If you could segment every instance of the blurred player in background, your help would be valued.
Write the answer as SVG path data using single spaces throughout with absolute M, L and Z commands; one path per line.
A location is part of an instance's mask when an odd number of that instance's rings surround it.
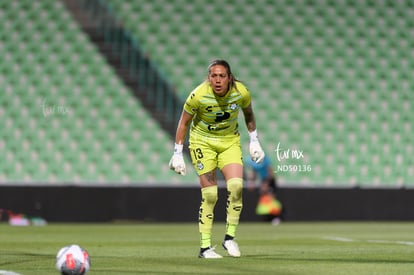
M 247 184 L 250 190 L 256 190 L 256 183 L 258 179 L 260 183 L 259 190 L 259 200 L 256 209 L 256 214 L 260 215 L 264 217 L 266 221 L 270 221 L 274 225 L 278 225 L 281 221 L 283 212 L 282 205 L 276 196 L 277 186 L 277 182 L 276 177 L 274 173 L 272 163 L 267 154 L 261 163 L 257 163 L 248 159 L 246 161 L 246 170 Z
M 177 127 L 176 134 L 174 152 L 169 164 L 170 168 L 180 174 L 185 175 L 186 171 L 183 155 L 183 145 L 187 131 L 190 125 L 189 147 L 192 163 L 199 176 L 201 188 L 201 205 L 199 209 L 200 258 L 222 258 L 211 245 L 211 238 L 214 216 L 214 209 L 218 196 L 217 177 L 216 173 L 217 167 L 222 173 L 227 185 L 227 206 L 226 233 L 222 244 L 230 256 L 240 257 L 240 251 L 238 245 L 234 240 L 242 208 L 243 170 L 242 154 L 238 124 L 238 113 L 242 110 L 250 137 L 249 149 L 251 158 L 256 162 L 261 162 L 264 157 L 264 153 L 259 142 L 256 127 L 256 123 L 251 102 L 251 96 L 246 86 L 234 78 L 229 64 L 224 60 L 215 60 L 209 65 L 207 79 L 192 91 L 187 98 Z

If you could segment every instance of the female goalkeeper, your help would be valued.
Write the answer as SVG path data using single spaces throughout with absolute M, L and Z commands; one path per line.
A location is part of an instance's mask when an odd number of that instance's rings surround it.
M 186 171 L 183 155 L 183 145 L 188 128 L 190 125 L 189 146 L 192 163 L 199 176 L 201 188 L 201 205 L 199 209 L 200 258 L 222 258 L 211 245 L 211 237 L 214 215 L 214 209 L 218 196 L 216 168 L 220 169 L 226 182 L 227 190 L 227 206 L 226 233 L 222 245 L 230 256 L 240 257 L 240 252 L 237 244 L 234 240 L 242 208 L 243 169 L 242 152 L 238 127 L 238 112 L 242 110 L 250 137 L 250 157 L 257 162 L 261 162 L 265 156 L 258 139 L 255 119 L 251 103 L 251 96 L 246 86 L 234 77 L 229 64 L 224 60 L 215 60 L 209 65 L 207 80 L 202 83 L 191 92 L 186 100 L 176 131 L 174 153 L 169 164 L 170 168 L 181 175 L 185 175 Z

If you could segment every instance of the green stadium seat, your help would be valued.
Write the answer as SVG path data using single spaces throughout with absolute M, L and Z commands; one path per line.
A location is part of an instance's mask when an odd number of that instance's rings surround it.
M 170 156 L 167 150 L 159 150 L 160 142 L 172 144 L 166 134 L 157 126 L 156 122 L 150 123 L 149 131 L 143 131 L 142 122 L 153 120 L 139 104 L 133 104 L 136 100 L 122 83 L 86 37 L 60 2 L 46 2 L 25 1 L 4 3 L 0 7 L 0 21 L 4 21 L 4 31 L 13 34 L 6 39 L 1 39 L 0 51 L 4 57 L 0 68 L 2 76 L 0 80 L 6 88 L 0 97 L 0 123 L 6 134 L 0 139 L 1 151 L 8 161 L 1 165 L 1 181 L 22 181 L 42 183 L 48 182 L 54 183 L 86 182 L 144 184 L 150 180 L 152 184 L 178 178 L 167 167 Z M 196 182 L 195 175 L 190 174 L 184 182 Z M 157 163 L 149 162 L 144 158 L 152 154 Z M 138 139 L 135 131 L 152 133 L 154 135 L 140 135 Z M 142 174 L 135 171 L 139 160 Z

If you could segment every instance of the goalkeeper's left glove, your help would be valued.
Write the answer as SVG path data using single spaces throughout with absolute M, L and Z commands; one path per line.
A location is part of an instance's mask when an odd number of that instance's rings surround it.
M 174 153 L 169 163 L 169 165 L 170 169 L 175 171 L 175 172 L 184 176 L 186 173 L 186 168 L 182 151 L 183 151 L 183 145 L 181 144 L 175 144 L 174 151 Z
M 262 148 L 258 139 L 257 130 L 253 130 L 255 131 L 249 133 L 250 139 L 250 144 L 249 148 L 251 159 L 257 163 L 258 163 L 262 162 L 265 156 L 265 154 Z

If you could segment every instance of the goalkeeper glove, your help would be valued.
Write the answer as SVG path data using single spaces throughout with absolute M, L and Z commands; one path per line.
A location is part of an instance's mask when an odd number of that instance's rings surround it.
M 257 163 L 261 163 L 265 156 L 265 154 L 262 148 L 258 139 L 257 130 L 253 130 L 255 131 L 249 133 L 250 139 L 250 143 L 249 150 L 251 158 L 251 159 Z
M 183 151 L 183 145 L 181 144 L 175 144 L 174 149 L 174 153 L 169 163 L 169 165 L 170 169 L 175 171 L 175 172 L 184 176 L 186 173 L 186 168 L 182 151 Z

